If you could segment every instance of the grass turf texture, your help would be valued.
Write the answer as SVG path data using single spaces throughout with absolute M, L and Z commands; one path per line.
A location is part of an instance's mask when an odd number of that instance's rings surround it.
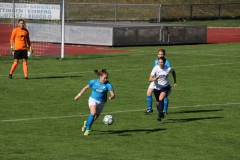
M 239 151 L 240 137 L 239 122 L 239 108 L 240 68 L 239 43 L 232 43 L 228 44 L 194 45 L 140 47 L 127 47 L 123 49 L 134 50 L 129 53 L 86 55 L 78 55 L 68 56 L 63 60 L 58 60 L 54 57 L 33 57 L 29 59 L 29 80 L 24 80 L 21 62 L 17 68 L 11 81 L 7 78 L 12 61 L 12 57 L 0 57 L 1 94 L 0 121 L 0 159 L 88 159 L 174 159 L 192 159 L 196 160 L 217 159 L 240 159 Z M 165 48 L 167 52 L 166 57 L 177 72 L 178 88 L 173 88 L 169 98 L 170 100 L 169 113 L 161 123 L 157 121 L 157 109 L 153 104 L 154 112 L 148 116 L 143 114 L 146 108 L 146 91 L 149 84 L 148 79 L 157 51 L 161 48 Z M 78 101 L 74 101 L 75 95 L 87 84 L 90 79 L 97 77 L 92 70 L 106 68 L 109 73 L 109 80 L 115 88 L 116 98 L 111 102 L 107 102 L 102 115 L 93 125 L 91 135 L 87 137 L 81 131 L 82 124 L 89 114 L 87 101 L 91 91 L 87 91 Z M 105 114 L 110 114 L 114 116 L 115 122 L 110 126 L 103 124 L 102 120 Z M 169 77 L 172 83 L 172 76 Z

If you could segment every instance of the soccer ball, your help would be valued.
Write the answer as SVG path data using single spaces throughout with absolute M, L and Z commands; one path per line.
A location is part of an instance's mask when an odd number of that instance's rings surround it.
M 113 116 L 111 115 L 105 115 L 103 119 L 104 124 L 110 125 L 113 124 L 114 120 Z

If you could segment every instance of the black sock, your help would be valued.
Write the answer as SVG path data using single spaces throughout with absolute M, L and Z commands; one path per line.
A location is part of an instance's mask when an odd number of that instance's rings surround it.
M 159 116 L 161 116 L 161 114 L 163 111 L 164 105 L 164 101 L 162 99 L 161 101 L 159 100 L 157 108 L 158 108 Z

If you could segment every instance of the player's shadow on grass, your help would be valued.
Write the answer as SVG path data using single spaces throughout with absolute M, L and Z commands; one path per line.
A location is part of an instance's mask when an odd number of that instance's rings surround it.
M 207 113 L 208 112 L 212 112 L 223 111 L 223 109 L 215 109 L 211 110 L 189 110 L 176 112 L 172 112 L 171 114 L 175 114 L 184 113 L 198 113 L 203 112 Z
M 152 129 L 143 129 L 127 130 L 114 130 L 102 131 L 98 131 L 102 134 L 118 134 L 120 136 L 127 136 L 132 135 L 129 133 L 140 132 L 144 132 L 148 134 L 149 133 L 157 132 L 166 130 L 168 129 L 162 128 L 156 128 Z
M 167 121 L 163 123 L 178 123 L 189 122 L 203 120 L 207 120 L 216 119 L 225 118 L 223 117 L 203 117 L 199 118 L 189 118 L 175 119 L 167 119 Z
M 30 78 L 30 80 L 33 79 L 52 79 L 65 78 L 75 78 L 84 77 L 82 76 L 50 76 L 46 77 L 40 77 Z

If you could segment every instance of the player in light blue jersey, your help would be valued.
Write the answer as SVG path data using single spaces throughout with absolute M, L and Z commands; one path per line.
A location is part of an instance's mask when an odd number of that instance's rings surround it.
M 86 122 L 85 120 L 83 125 L 82 130 L 83 131 L 85 136 L 87 136 L 90 134 L 90 130 L 92 125 L 94 121 L 98 118 L 102 111 L 106 102 L 107 102 L 107 97 L 108 91 L 110 92 L 110 96 L 108 99 L 111 100 L 115 98 L 115 95 L 113 87 L 109 81 L 107 80 L 108 78 L 108 74 L 106 71 L 106 69 L 102 69 L 102 71 L 94 70 L 94 72 L 100 77 L 89 81 L 88 85 L 85 86 L 77 96 L 75 96 L 75 100 L 78 100 L 81 95 L 87 90 L 91 87 L 92 88 L 92 92 L 90 96 L 88 101 L 90 112 L 90 114 Z
M 147 93 L 146 99 L 148 107 L 148 108 L 144 113 L 144 114 L 148 114 L 152 112 L 153 112 L 152 105 L 152 96 L 153 90 L 155 86 L 154 82 L 151 82 L 148 88 Z M 165 57 L 165 53 L 166 53 L 165 49 L 160 49 L 158 52 L 157 59 L 155 59 L 154 64 L 153 68 L 154 67 L 158 65 L 158 61 L 160 60 L 157 60 L 161 57 Z M 167 97 L 164 100 L 164 113 L 166 114 L 168 109 L 168 105 L 169 101 Z M 170 62 L 167 60 L 166 59 L 165 65 L 170 67 Z

